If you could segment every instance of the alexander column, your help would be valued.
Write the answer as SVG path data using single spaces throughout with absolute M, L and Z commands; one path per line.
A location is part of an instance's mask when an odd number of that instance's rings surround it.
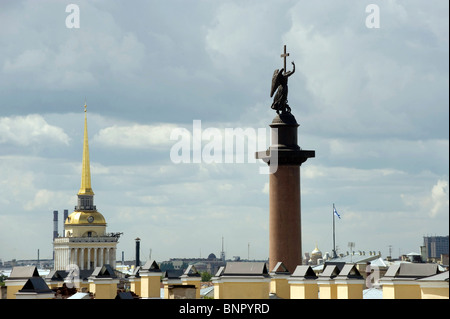
M 284 68 L 275 70 L 273 75 L 270 98 L 274 96 L 271 108 L 275 110 L 277 114 L 270 125 L 272 138 L 272 144 L 268 150 L 256 153 L 256 158 L 261 159 L 269 165 L 270 174 L 269 179 L 269 238 L 269 267 L 271 271 L 277 262 L 283 262 L 289 271 L 293 272 L 297 265 L 301 265 L 302 261 L 301 228 L 301 211 L 300 166 L 309 158 L 315 157 L 315 150 L 302 150 L 298 144 L 297 133 L 298 124 L 287 103 L 288 87 L 288 77 L 295 73 L 295 65 L 292 61 L 293 70 L 286 73 L 286 58 L 289 54 L 284 45 L 284 52 L 281 56 L 284 60 Z

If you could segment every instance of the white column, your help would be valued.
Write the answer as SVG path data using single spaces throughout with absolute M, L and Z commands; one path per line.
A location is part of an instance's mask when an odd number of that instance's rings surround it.
M 98 248 L 93 248 L 94 250 L 94 268 L 98 266 L 98 262 L 97 258 Z
M 103 266 L 105 264 L 104 259 L 104 249 L 102 246 L 100 249 L 100 257 L 99 255 L 100 261 L 100 266 Z
M 87 260 L 87 269 L 92 269 L 90 268 L 91 256 L 91 248 L 87 248 L 88 257 Z
M 114 270 L 116 267 L 116 248 L 112 248 L 112 262 L 111 264 Z
M 80 270 L 84 270 L 84 248 L 81 248 L 80 251 L 80 262 L 79 267 L 80 265 Z
M 111 264 L 110 257 L 110 248 L 108 248 L 110 247 L 106 248 L 106 252 L 105 263 L 110 264 Z

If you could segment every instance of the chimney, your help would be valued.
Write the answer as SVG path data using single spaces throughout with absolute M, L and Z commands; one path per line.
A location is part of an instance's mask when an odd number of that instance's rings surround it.
M 140 266 L 140 254 L 139 256 L 140 250 L 140 238 L 137 238 L 135 239 L 136 243 L 136 262 L 135 266 L 137 267 Z
M 63 223 L 63 237 L 65 237 L 65 229 L 64 225 L 66 220 L 67 220 L 68 216 L 68 211 L 66 208 L 63 213 L 63 218 L 64 216 Z
M 56 210 L 54 211 L 53 212 L 53 240 L 58 237 L 58 211 Z

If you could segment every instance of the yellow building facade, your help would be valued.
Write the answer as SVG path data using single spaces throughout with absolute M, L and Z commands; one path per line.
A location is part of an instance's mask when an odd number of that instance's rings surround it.
M 7 288 L 7 294 L 6 299 L 16 299 L 16 294 L 19 290 L 23 288 L 23 287 L 30 278 L 38 278 L 39 276 L 38 269 L 34 266 L 17 266 L 12 269 L 10 276 L 5 280 L 5 285 Z
M 365 283 L 363 277 L 359 272 L 355 264 L 345 264 L 338 274 L 335 278 L 336 292 L 336 299 L 363 299 L 363 291 Z
M 93 293 L 95 299 L 114 299 L 117 295 L 117 287 L 119 280 L 115 274 L 114 270 L 108 265 L 104 265 L 96 268 L 88 279 L 89 281 L 89 292 Z
M 292 275 L 282 262 L 278 262 L 275 266 L 270 273 L 271 280 L 270 283 L 270 294 L 276 295 L 278 298 L 285 299 L 290 299 L 290 286 L 288 281 Z
M 422 294 L 419 279 L 424 279 L 438 274 L 439 272 L 437 264 L 407 263 L 402 263 L 400 264 L 392 265 L 387 271 L 384 277 L 380 279 L 380 284 L 382 285 L 383 299 L 422 299 Z M 428 295 L 426 291 L 424 295 Z
M 268 299 L 270 291 L 270 278 L 265 263 L 239 262 L 229 262 L 217 276 L 213 278 L 214 290 L 214 299 Z
M 318 294 L 319 290 L 317 281 L 317 277 L 315 273 L 310 266 L 304 265 L 298 265 L 291 277 L 289 278 L 290 296 L 291 299 L 318 299 Z
M 160 289 L 161 279 L 162 273 L 156 261 L 147 261 L 145 265 L 141 269 L 139 273 L 141 277 L 141 289 L 139 294 L 141 298 L 149 299 L 154 298 L 160 298 Z

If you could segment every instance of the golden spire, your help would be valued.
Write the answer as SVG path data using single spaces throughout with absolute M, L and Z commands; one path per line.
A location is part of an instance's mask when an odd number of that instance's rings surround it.
M 87 111 L 86 113 L 87 108 L 86 101 L 85 103 L 84 108 L 85 115 L 84 132 L 83 155 L 82 161 L 82 165 L 81 186 L 78 195 L 94 195 L 91 186 L 90 164 L 89 155 L 88 135 L 87 124 Z

